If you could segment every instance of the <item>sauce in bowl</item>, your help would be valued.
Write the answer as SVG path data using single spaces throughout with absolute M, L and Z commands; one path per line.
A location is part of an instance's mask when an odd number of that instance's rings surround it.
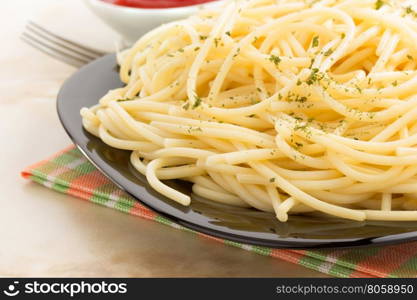
M 217 1 L 215 0 L 102 0 L 102 1 L 113 4 L 117 5 L 138 8 L 168 8 L 181 7 L 195 5 L 210 2 Z

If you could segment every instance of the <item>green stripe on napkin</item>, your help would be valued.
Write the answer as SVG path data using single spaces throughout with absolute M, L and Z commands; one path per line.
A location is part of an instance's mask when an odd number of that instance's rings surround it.
M 281 259 L 337 277 L 417 277 L 417 242 L 406 243 L 399 245 L 381 247 L 365 248 L 318 250 L 313 251 L 295 250 L 281 250 L 242 244 L 213 237 L 187 229 L 153 212 L 119 189 L 89 163 L 85 157 L 75 148 L 71 146 L 49 158 L 29 167 L 22 172 L 22 176 L 59 192 L 71 195 L 133 215 L 155 221 L 160 223 L 232 246 L 263 255 Z

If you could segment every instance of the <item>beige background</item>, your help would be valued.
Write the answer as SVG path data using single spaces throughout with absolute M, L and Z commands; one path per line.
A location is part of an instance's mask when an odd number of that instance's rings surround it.
M 55 109 L 55 98 L 60 86 L 75 70 L 40 53 L 21 42 L 18 37 L 28 19 L 34 19 L 49 28 L 72 39 L 103 49 L 111 50 L 118 37 L 87 11 L 79 0 L 10 0 L 0 2 L 0 38 L 1 42 L 0 59 L 0 233 L 1 240 L 0 255 L 0 276 L 162 276 L 167 277 L 190 276 L 243 276 L 247 277 L 270 276 L 284 277 L 299 276 L 325 276 L 319 273 L 285 262 L 234 248 L 220 245 L 168 227 L 134 217 L 51 191 L 34 183 L 30 183 L 19 177 L 19 171 L 28 165 L 38 161 L 69 145 L 70 141 L 59 124 Z

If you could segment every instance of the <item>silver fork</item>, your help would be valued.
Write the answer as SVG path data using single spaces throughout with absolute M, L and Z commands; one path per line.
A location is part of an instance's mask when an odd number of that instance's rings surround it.
M 21 35 L 21 39 L 33 47 L 58 60 L 78 68 L 102 56 L 107 54 L 107 53 L 84 46 L 72 41 L 57 35 L 54 33 L 31 21 L 26 24 L 24 32 Z

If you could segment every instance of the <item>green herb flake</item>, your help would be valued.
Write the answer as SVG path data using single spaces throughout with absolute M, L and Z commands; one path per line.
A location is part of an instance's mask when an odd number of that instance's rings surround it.
M 269 181 L 270 183 L 274 183 L 276 179 L 277 178 L 270 178 Z
M 303 103 L 307 101 L 307 97 L 298 95 L 297 96 L 294 101 L 296 102 Z
M 315 58 L 312 58 L 310 64 L 309 68 L 310 70 L 315 62 Z
M 190 104 L 188 101 L 187 103 L 182 106 L 182 107 L 184 110 L 188 110 L 190 105 Z
M 239 55 L 240 52 L 240 48 L 239 47 L 236 51 L 236 52 L 233 56 L 233 58 Z
M 412 6 L 408 6 L 407 8 L 406 6 L 406 13 L 409 14 L 413 12 L 412 8 L 410 7 Z
M 308 77 L 306 82 L 308 85 L 312 85 L 317 82 L 318 82 L 324 78 L 324 74 L 320 73 L 318 68 L 313 68 L 311 73 L 309 77 Z
M 328 49 L 325 53 L 324 51 L 324 56 L 329 56 L 335 51 L 332 49 Z
M 315 36 L 314 38 L 313 36 L 312 42 L 312 46 L 313 48 L 318 47 L 319 43 L 319 36 Z
M 273 62 L 277 67 L 278 67 L 281 61 L 281 58 L 278 56 L 272 54 L 271 56 L 270 54 L 269 61 Z
M 407 6 L 405 10 L 406 10 L 406 14 L 408 15 L 412 15 L 413 17 L 417 17 L 417 12 L 414 10 L 413 10 L 411 6 Z
M 196 95 L 193 97 L 195 97 L 195 101 L 192 107 L 192 109 L 194 109 L 201 105 L 202 101 L 202 99 Z
M 383 6 L 386 5 L 385 1 L 381 0 L 377 0 L 375 3 L 375 9 L 378 10 Z
M 297 130 L 305 130 L 309 127 L 305 124 L 303 125 L 296 125 L 294 128 L 295 132 Z

